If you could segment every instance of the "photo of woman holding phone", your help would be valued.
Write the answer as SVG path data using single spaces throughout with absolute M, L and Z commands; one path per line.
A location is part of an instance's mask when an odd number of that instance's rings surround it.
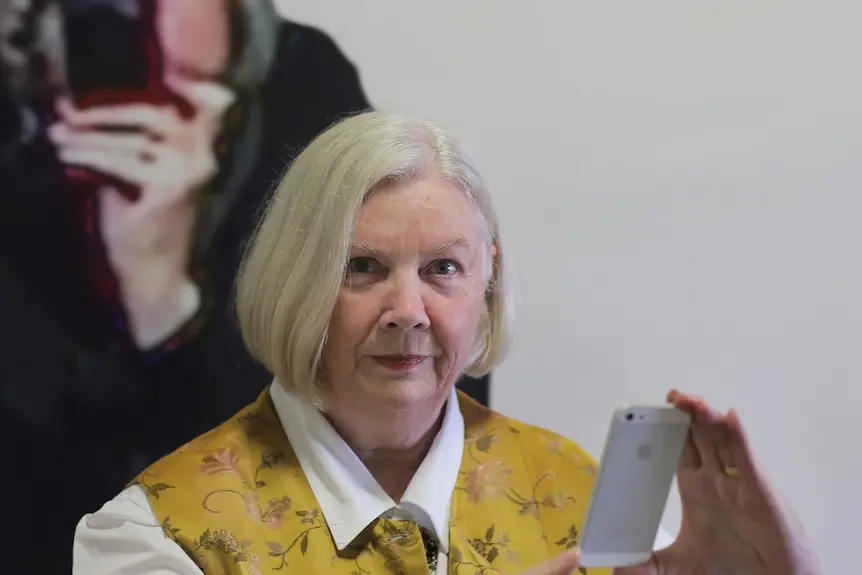
M 258 395 L 272 377 L 243 350 L 229 303 L 241 250 L 274 183 L 296 153 L 335 120 L 371 108 L 354 65 L 325 32 L 280 18 L 270 0 L 0 0 L 0 261 L 0 332 L 0 420 L 17 473 L 0 472 L 0 488 L 9 495 L 15 552 L 7 569 L 20 572 L 69 573 L 73 529 L 81 515 L 97 507 L 152 462 L 230 415 Z M 461 387 L 482 402 L 488 402 L 488 379 L 464 379 Z

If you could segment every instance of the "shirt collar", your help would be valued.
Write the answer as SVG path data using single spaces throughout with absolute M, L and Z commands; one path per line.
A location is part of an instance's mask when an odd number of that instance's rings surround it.
M 448 533 L 452 494 L 456 484 L 463 452 L 465 426 L 454 387 L 446 404 L 443 423 L 426 456 L 409 484 L 399 506 L 390 498 L 356 455 L 320 412 L 309 403 L 288 392 L 275 380 L 269 390 L 275 409 L 311 488 L 338 549 L 343 551 L 372 521 L 385 514 L 408 514 L 423 527 L 435 534 L 442 551 L 448 553 L 449 538 Z

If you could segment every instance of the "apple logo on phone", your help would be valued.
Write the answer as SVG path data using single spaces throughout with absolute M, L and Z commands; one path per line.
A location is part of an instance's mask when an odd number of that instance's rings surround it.
M 638 459 L 643 460 L 649 459 L 652 455 L 652 446 L 649 444 L 643 444 L 638 447 L 637 451 L 637 455 Z

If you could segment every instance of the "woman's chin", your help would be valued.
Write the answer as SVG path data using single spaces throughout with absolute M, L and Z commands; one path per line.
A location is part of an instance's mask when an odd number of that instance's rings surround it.
M 422 378 L 413 379 L 405 378 L 406 379 L 370 380 L 365 382 L 363 393 L 373 402 L 379 402 L 387 406 L 402 409 L 423 403 L 428 400 L 439 396 L 442 391 L 440 386 L 436 380 L 432 382 Z

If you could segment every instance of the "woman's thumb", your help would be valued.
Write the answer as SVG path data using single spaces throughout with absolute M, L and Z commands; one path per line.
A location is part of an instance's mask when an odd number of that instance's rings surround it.
M 618 567 L 614 569 L 613 574 L 616 575 L 657 575 L 658 571 L 658 565 L 654 554 L 648 562 L 639 565 L 627 567 Z
M 579 554 L 577 549 L 573 548 L 556 556 L 544 563 L 534 566 L 518 575 L 570 575 L 579 567 Z

